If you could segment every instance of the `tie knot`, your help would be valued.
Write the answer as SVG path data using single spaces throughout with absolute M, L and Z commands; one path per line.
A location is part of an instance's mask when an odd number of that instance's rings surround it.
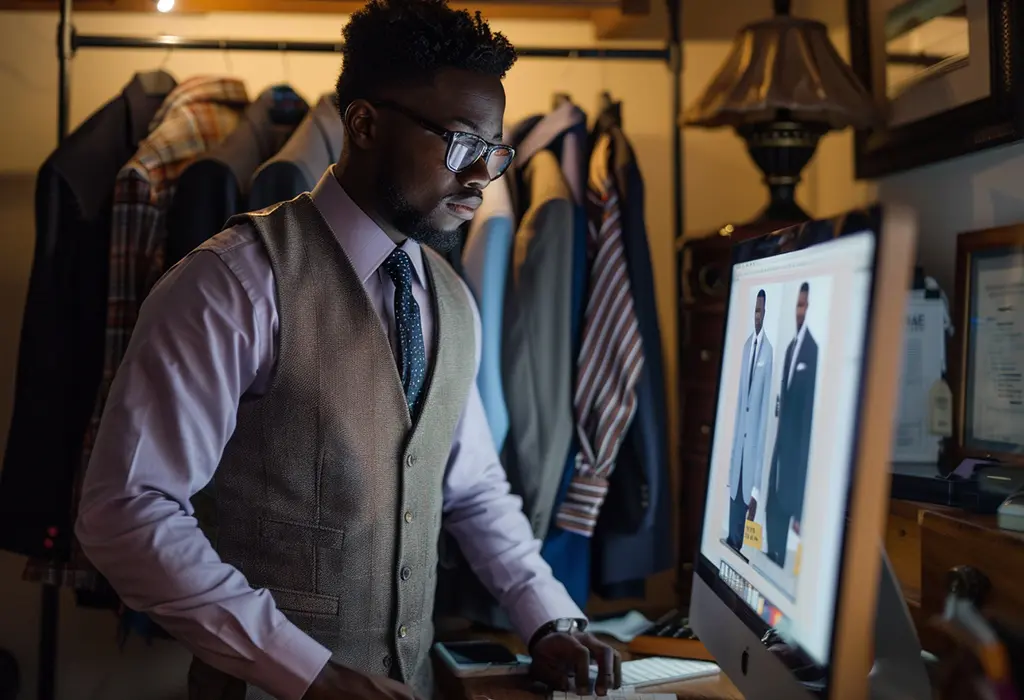
M 411 283 L 412 275 L 412 265 L 411 260 L 406 252 L 396 247 L 384 261 L 383 266 L 396 286 L 407 285 Z

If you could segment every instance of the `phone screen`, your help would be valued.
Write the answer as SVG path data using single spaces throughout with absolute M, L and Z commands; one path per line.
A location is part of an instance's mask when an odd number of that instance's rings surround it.
M 515 654 L 505 647 L 499 644 L 490 642 L 456 642 L 443 644 L 458 665 L 491 664 L 515 664 L 518 660 Z

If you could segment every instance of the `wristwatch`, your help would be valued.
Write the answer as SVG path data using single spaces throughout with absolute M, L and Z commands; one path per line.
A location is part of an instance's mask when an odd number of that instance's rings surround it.
M 548 622 L 543 625 L 534 633 L 529 642 L 528 649 L 532 649 L 536 642 L 549 634 L 556 633 L 571 634 L 584 631 L 588 624 L 586 619 L 572 618 L 559 618 Z

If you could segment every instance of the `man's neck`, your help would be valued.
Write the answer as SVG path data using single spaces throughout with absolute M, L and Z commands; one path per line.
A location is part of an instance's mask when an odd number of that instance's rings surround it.
M 406 241 L 407 237 L 399 232 L 384 219 L 379 213 L 377 202 L 372 190 L 372 178 L 361 176 L 356 172 L 357 168 L 353 167 L 346 162 L 339 162 L 334 166 L 333 171 L 336 179 L 349 197 L 370 219 L 374 221 L 395 244 L 400 246 Z

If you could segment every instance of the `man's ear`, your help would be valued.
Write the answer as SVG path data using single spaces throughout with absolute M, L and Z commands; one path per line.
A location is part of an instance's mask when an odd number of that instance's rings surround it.
M 376 138 L 378 113 L 376 109 L 368 102 L 362 99 L 352 100 L 346 109 L 343 120 L 345 132 L 355 146 L 364 150 L 372 148 Z

